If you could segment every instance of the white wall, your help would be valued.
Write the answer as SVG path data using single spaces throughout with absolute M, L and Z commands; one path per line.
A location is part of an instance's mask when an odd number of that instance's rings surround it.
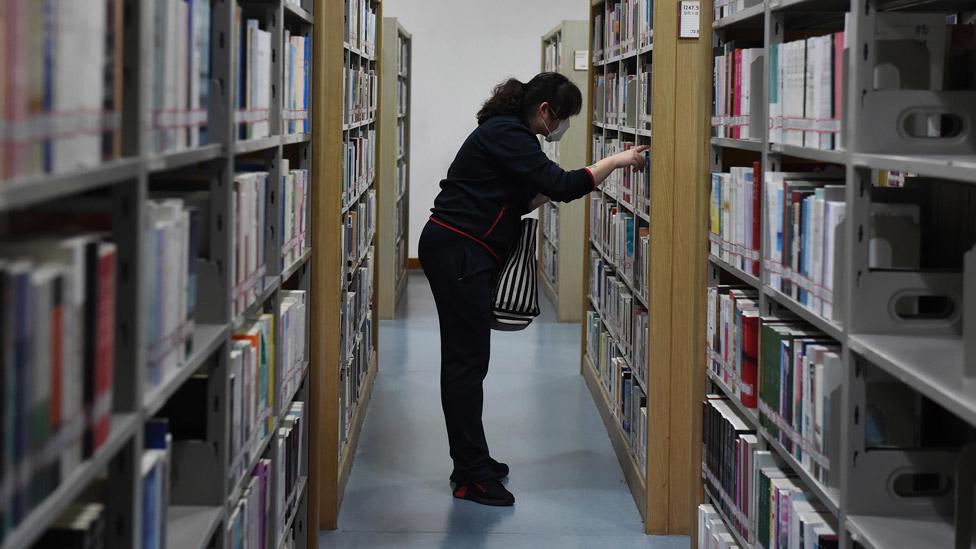
M 495 85 L 511 75 L 525 82 L 540 71 L 540 39 L 563 20 L 584 20 L 588 18 L 588 0 L 383 0 L 383 17 L 396 17 L 413 38 L 412 80 L 413 90 L 411 144 L 409 257 L 417 257 L 417 243 L 440 185 L 464 138 L 477 126 L 476 113 Z

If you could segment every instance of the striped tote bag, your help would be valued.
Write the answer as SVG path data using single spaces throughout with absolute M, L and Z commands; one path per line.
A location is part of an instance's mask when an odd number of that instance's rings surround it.
M 528 326 L 534 318 L 540 314 L 538 302 L 536 263 L 536 232 L 538 220 L 525 217 L 521 223 L 521 233 L 517 245 L 508 258 L 498 277 L 492 300 L 492 328 L 496 330 L 509 331 L 521 330 Z

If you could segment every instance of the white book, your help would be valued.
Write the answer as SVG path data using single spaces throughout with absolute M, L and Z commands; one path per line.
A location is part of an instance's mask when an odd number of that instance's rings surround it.
M 175 107 L 178 125 L 174 130 L 177 149 L 185 149 L 188 144 L 187 126 L 189 104 L 188 89 L 190 79 L 189 66 L 192 37 L 188 41 L 187 36 L 192 36 L 190 27 L 189 6 L 185 0 L 178 0 L 177 9 L 176 32 L 184 38 L 176 41 L 177 47 L 176 77 L 174 94 L 175 98 Z
M 822 282 L 824 291 L 821 307 L 821 315 L 829 320 L 839 320 L 843 313 L 842 308 L 844 304 L 835 290 L 843 287 L 842 279 L 845 262 L 843 257 L 844 253 L 844 245 L 843 224 L 846 212 L 846 203 L 842 201 L 826 201 L 825 205 L 824 224 L 823 263 Z
M 187 113 L 186 117 L 188 126 L 184 131 L 187 139 L 187 145 L 191 148 L 199 147 L 199 127 L 193 124 L 201 107 L 201 86 L 208 84 L 200 79 L 203 50 L 203 33 L 210 30 L 204 26 L 205 22 L 200 15 L 202 4 L 209 4 L 209 0 L 188 0 L 188 12 L 191 24 L 189 31 L 191 38 L 189 47 L 187 79 L 188 83 L 186 87 L 187 99 Z
M 839 472 L 835 470 L 843 463 L 840 451 L 840 426 L 841 386 L 845 373 L 841 356 L 837 351 L 824 352 L 821 379 L 817 380 L 816 392 L 819 396 L 816 412 L 815 441 L 819 441 L 821 452 L 827 459 L 830 465 L 835 471 L 822 476 L 820 480 L 829 486 L 838 486 Z
M 825 194 L 822 188 L 816 190 L 809 207 L 809 214 L 811 218 L 808 224 L 808 229 L 811 234 L 807 235 L 807 243 L 809 250 L 807 269 L 807 276 L 809 283 L 809 290 L 807 294 L 807 307 L 812 310 L 815 314 L 820 315 L 822 311 L 821 287 L 822 281 L 822 260 Z
M 808 121 L 816 121 L 819 117 L 819 97 L 820 89 L 818 84 L 821 77 L 819 59 L 821 42 L 817 36 L 806 39 L 806 47 L 807 55 L 805 63 L 804 112 L 804 118 Z M 804 131 L 804 145 L 809 148 L 819 148 L 819 133 L 813 130 Z
M 751 71 L 752 63 L 756 50 L 748 48 L 742 51 L 741 58 L 742 65 L 741 70 L 740 96 L 739 98 L 740 116 L 748 118 L 750 112 L 751 84 Z M 750 139 L 750 128 L 749 124 L 740 124 L 740 139 Z

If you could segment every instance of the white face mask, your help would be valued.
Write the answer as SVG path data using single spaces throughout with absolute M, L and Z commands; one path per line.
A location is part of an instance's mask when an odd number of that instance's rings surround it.
M 550 130 L 543 117 L 543 124 L 549 134 L 544 138 L 548 142 L 558 142 L 570 128 L 570 120 L 566 119 L 560 120 L 558 125 L 554 130 Z

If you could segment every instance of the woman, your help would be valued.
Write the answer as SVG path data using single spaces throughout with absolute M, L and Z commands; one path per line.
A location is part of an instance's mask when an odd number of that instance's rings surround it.
M 520 217 L 550 200 L 567 202 L 587 196 L 617 168 L 642 167 L 644 147 L 637 147 L 578 170 L 564 171 L 543 153 L 537 135 L 556 142 L 568 130 L 570 117 L 579 114 L 582 107 L 581 91 L 565 77 L 556 73 L 541 73 L 525 84 L 513 78 L 496 87 L 491 98 L 485 102 L 477 116 L 479 125 L 463 143 L 444 180 L 419 242 L 419 259 L 430 284 L 438 312 L 441 341 L 441 396 L 453 464 L 454 496 L 487 505 L 510 506 L 515 498 L 499 481 L 508 475 L 508 466 L 491 458 L 482 425 L 483 385 L 489 363 L 491 308 L 490 303 L 496 273 L 520 234 Z

